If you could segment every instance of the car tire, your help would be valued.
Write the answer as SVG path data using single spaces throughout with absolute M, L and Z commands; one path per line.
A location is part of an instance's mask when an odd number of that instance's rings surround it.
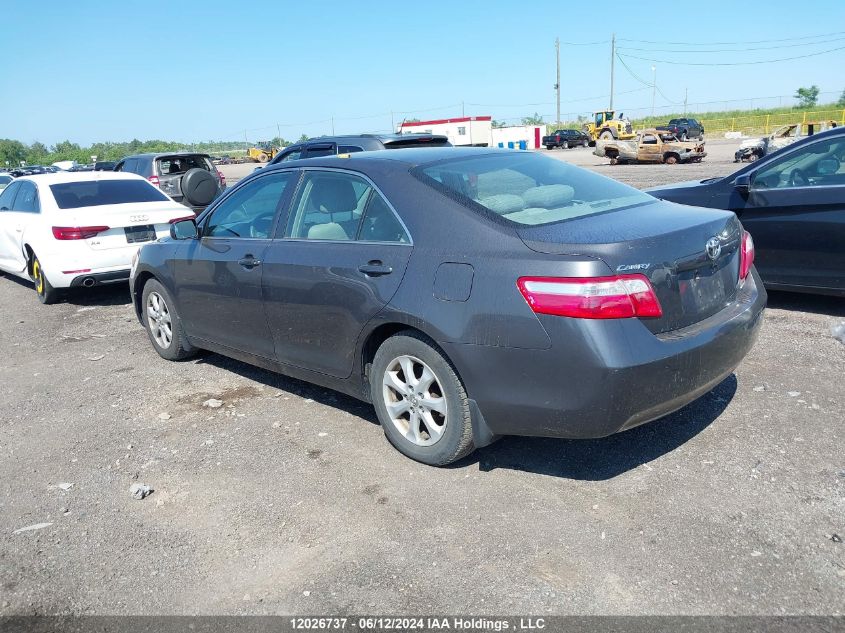
M 43 267 L 37 256 L 33 255 L 31 266 L 32 271 L 31 276 L 35 286 L 36 295 L 41 303 L 47 305 L 53 304 L 57 302 L 62 298 L 63 292 L 53 287 L 43 272 Z
M 551 145 L 546 145 L 545 147 L 547 151 L 549 151 L 553 149 L 553 146 Z
M 563 141 L 561 145 L 561 148 L 564 149 L 564 150 L 569 149 L 569 145 L 568 141 Z
M 590 142 L 588 141 L 590 140 L 585 140 L 582 142 L 582 146 L 586 148 L 587 147 L 589 147 Z
M 211 203 L 220 191 L 219 183 L 213 174 L 203 169 L 199 168 L 192 168 L 183 175 L 181 181 L 181 189 L 184 199 L 189 204 L 185 206 L 200 207 L 204 207 Z
M 142 294 L 141 310 L 143 323 L 153 346 L 160 356 L 168 360 L 177 361 L 186 359 L 196 354 L 196 349 L 187 342 L 179 315 L 172 297 L 165 287 L 158 281 L 151 279 L 144 286 Z
M 678 157 L 673 154 L 669 154 L 671 155 L 666 156 L 664 160 L 665 164 L 673 165 L 677 163 L 678 161 Z
M 599 140 L 609 140 L 614 138 L 612 132 L 608 130 L 604 130 L 599 136 Z
M 377 350 L 370 370 L 371 396 L 378 419 L 388 440 L 399 451 L 412 459 L 429 465 L 442 466 L 457 461 L 474 450 L 469 401 L 464 387 L 454 368 L 432 341 L 415 331 L 405 331 L 387 339 Z M 406 377 L 406 370 L 414 377 Z
M 755 153 L 751 153 L 747 158 L 748 162 L 753 162 L 759 159 L 760 157 Z

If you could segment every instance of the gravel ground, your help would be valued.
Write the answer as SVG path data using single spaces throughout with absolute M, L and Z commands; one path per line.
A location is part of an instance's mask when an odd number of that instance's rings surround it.
M 160 360 L 135 319 L 124 287 L 76 294 L 56 306 L 39 306 L 29 285 L 4 276 L 0 280 L 0 562 L 0 614 L 474 613 L 529 614 L 843 614 L 845 607 L 845 454 L 843 441 L 845 346 L 831 336 L 831 326 L 845 320 L 845 300 L 773 293 L 759 342 L 737 371 L 710 394 L 661 421 L 598 442 L 506 438 L 448 469 L 428 468 L 405 459 L 387 444 L 369 405 L 212 354 L 181 364 Z M 548 153 L 639 186 L 730 173 L 734 143 L 707 143 L 711 155 L 701 166 L 609 166 L 583 149 Z M 145 500 L 132 500 L 128 488 L 139 481 L 155 489 Z M 223 401 L 218 409 L 202 405 L 210 397 Z

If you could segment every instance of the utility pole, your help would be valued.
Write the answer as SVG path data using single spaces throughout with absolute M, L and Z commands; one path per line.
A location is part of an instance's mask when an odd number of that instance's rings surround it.
M 332 135 L 335 135 L 335 133 L 334 118 L 332 115 L 331 120 Z
M 687 112 L 688 100 L 688 88 L 685 88 L 684 107 L 684 114 L 686 117 Z
M 462 102 L 462 118 L 466 117 L 465 116 L 465 104 L 463 100 Z
M 616 55 L 615 50 L 615 33 L 612 34 L 611 49 L 611 61 L 610 84 L 610 98 L 609 109 L 613 111 L 614 89 L 614 81 L 615 59 Z
M 654 116 L 655 105 L 656 87 L 656 66 L 652 65 L 651 69 L 653 72 L 653 84 L 652 99 L 651 116 Z
M 560 59 L 559 38 L 555 38 L 556 60 L 556 67 L 557 67 L 555 88 L 556 90 L 556 102 L 557 107 L 556 114 L 556 121 L 558 128 L 560 125 Z
M 391 110 L 390 114 L 391 118 L 391 133 L 395 133 L 396 131 L 394 119 L 394 114 L 392 110 Z
M 277 123 L 277 127 L 278 137 L 280 142 L 280 144 L 282 139 L 280 129 L 280 125 L 281 124 Z

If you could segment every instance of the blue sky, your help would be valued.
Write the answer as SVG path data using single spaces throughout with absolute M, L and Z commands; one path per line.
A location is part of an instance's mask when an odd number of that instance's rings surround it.
M 479 114 L 512 121 L 536 111 L 554 120 L 555 36 L 561 38 L 562 113 L 585 113 L 606 106 L 609 85 L 610 35 L 615 29 L 624 61 L 639 79 L 649 84 L 656 66 L 658 113 L 678 109 L 686 87 L 690 104 L 745 99 L 742 103 L 716 103 L 711 108 L 777 105 L 779 95 L 792 95 L 798 86 L 818 84 L 825 100 L 835 101 L 845 85 L 845 3 L 840 0 L 769 1 L 765 3 L 712 0 L 706 3 L 515 1 L 433 1 L 418 3 L 367 1 L 216 0 L 159 2 L 78 0 L 73 2 L 20 2 L 4 4 L 2 51 L 7 61 L 0 77 L 0 137 L 50 144 L 66 139 L 80 143 L 154 138 L 183 141 L 232 140 L 259 140 L 276 136 L 278 123 L 284 138 L 332 133 L 332 116 L 336 133 L 389 130 L 393 121 Z M 615 106 L 630 116 L 650 113 L 653 92 L 617 62 Z M 842 47 L 837 51 L 800 60 L 737 66 L 708 65 L 791 57 Z M 630 40 L 701 43 L 700 52 L 673 52 L 690 46 L 636 42 Z M 672 60 L 709 64 L 702 66 L 671 65 Z M 593 45 L 570 45 L 565 42 L 601 42 Z

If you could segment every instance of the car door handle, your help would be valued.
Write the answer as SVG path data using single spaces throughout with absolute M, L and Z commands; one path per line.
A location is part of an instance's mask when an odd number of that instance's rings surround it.
M 251 269 L 262 264 L 261 260 L 255 259 L 252 255 L 247 255 L 247 256 L 239 260 L 238 264 L 245 268 Z
M 362 273 L 367 276 L 373 277 L 387 275 L 393 272 L 392 267 L 384 265 L 381 260 L 371 260 L 365 265 L 358 266 L 358 270 Z

